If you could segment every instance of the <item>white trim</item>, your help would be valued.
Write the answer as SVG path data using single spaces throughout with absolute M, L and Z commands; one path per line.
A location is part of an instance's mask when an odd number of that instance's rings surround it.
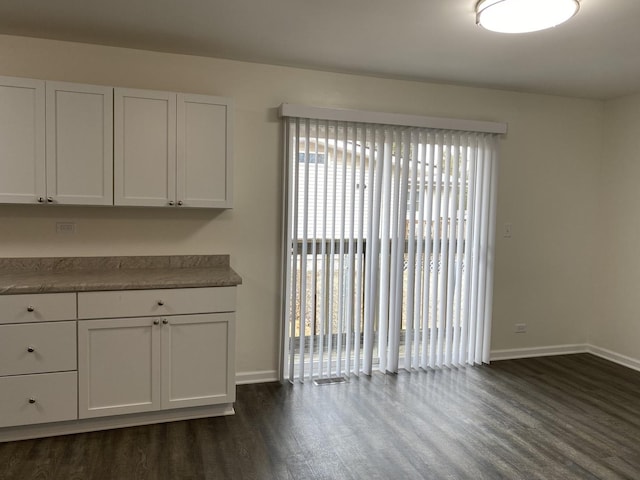
M 414 127 L 499 134 L 507 134 L 508 123 L 438 117 L 404 114 L 331 108 L 282 103 L 279 109 L 280 117 L 312 118 L 320 120 L 343 121 L 361 123 L 367 123 L 387 125 L 396 125 Z
M 586 344 L 571 344 L 567 345 L 562 345 L 515 349 L 493 350 L 490 357 L 491 361 L 526 358 L 549 356 L 582 353 L 588 353 L 590 346 Z
M 275 370 L 264 370 L 266 371 L 261 371 L 241 372 L 236 374 L 236 385 L 252 384 L 259 383 L 274 382 L 279 380 L 278 372 Z
M 640 371 L 640 360 L 624 355 L 599 347 L 592 345 L 587 345 L 587 352 L 597 356 L 621 365 L 635 370 Z
M 636 359 L 613 351 L 589 344 L 575 344 L 571 345 L 562 345 L 516 349 L 494 350 L 491 353 L 491 361 L 538 357 L 581 353 L 589 353 L 615 363 L 635 370 L 640 371 L 640 359 Z

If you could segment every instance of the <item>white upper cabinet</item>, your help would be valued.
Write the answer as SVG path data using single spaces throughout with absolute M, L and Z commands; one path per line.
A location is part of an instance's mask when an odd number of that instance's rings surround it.
M 218 97 L 115 88 L 114 101 L 114 121 L 115 129 L 114 171 L 115 205 L 231 208 L 231 100 Z
M 50 203 L 90 205 L 113 205 L 113 88 L 100 86 L 53 82 L 46 82 L 46 158 L 47 198 Z
M 114 205 L 149 206 L 165 206 L 175 203 L 176 135 L 176 93 L 162 92 L 116 88 L 114 94 Z
M 46 194 L 45 187 L 45 81 L 0 76 L 0 203 L 31 203 L 44 202 Z
M 231 99 L 218 97 L 188 94 L 177 94 L 177 202 L 188 207 L 231 208 L 231 182 L 231 148 L 232 142 L 230 129 L 232 110 Z
M 112 88 L 98 86 L 52 82 L 19 78 L 0 77 L 0 193 L 0 203 L 23 203 L 113 205 L 112 147 L 113 143 L 112 128 Z
M 0 76 L 0 203 L 32 203 L 70 205 L 103 205 L 232 208 L 232 100 L 213 96 L 57 82 Z

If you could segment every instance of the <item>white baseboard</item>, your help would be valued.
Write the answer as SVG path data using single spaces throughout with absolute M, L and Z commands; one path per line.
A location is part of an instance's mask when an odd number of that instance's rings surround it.
M 640 371 L 640 360 L 630 357 L 599 347 L 592 345 L 587 345 L 587 352 L 592 354 L 613 362 L 627 367 L 636 370 Z
M 274 382 L 279 380 L 278 373 L 276 370 L 265 370 L 267 371 L 262 371 L 242 372 L 236 373 L 236 385 L 250 384 L 259 383 Z
M 542 347 L 538 347 L 515 349 L 495 350 L 491 351 L 490 357 L 491 361 L 525 358 L 559 355 L 581 353 L 587 353 L 589 346 L 586 344 L 571 344 L 569 345 L 559 345 Z
M 160 423 L 235 414 L 232 402 L 224 404 L 147 412 L 132 414 L 109 416 L 49 423 L 15 426 L 0 429 L 0 442 L 15 441 L 36 438 L 71 434 Z
M 539 347 L 516 349 L 493 350 L 490 357 L 491 361 L 548 356 L 582 353 L 589 353 L 629 368 L 640 371 L 640 360 L 617 353 L 603 348 L 588 344 L 574 344 L 572 345 L 560 345 L 544 347 Z

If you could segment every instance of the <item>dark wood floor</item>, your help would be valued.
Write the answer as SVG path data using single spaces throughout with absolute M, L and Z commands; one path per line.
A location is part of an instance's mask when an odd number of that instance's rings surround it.
M 587 354 L 496 362 L 492 366 L 356 378 L 345 384 L 324 386 L 267 384 L 239 386 L 235 416 L 189 421 L 36 440 L 0 444 L 0 478 L 4 480 L 53 479 L 175 480 L 192 479 L 511 479 L 640 479 L 640 374 Z

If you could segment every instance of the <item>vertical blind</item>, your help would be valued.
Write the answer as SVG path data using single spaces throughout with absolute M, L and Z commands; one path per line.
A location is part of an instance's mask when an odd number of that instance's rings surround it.
M 286 211 L 284 297 L 284 377 L 290 380 L 327 378 L 410 369 L 488 363 L 491 326 L 493 259 L 497 181 L 497 134 L 291 117 L 285 117 Z

